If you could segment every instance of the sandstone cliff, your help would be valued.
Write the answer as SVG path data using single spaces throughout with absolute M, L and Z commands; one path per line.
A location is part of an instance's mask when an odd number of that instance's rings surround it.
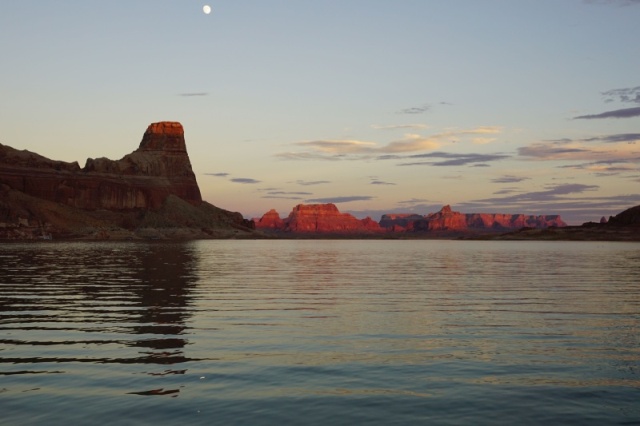
M 626 210 L 612 217 L 607 221 L 604 217 L 598 222 L 587 222 L 579 226 L 553 227 L 538 229 L 530 227 L 525 227 L 513 232 L 507 233 L 494 237 L 495 239 L 514 240 L 558 240 L 581 241 L 640 241 L 640 206 L 636 206 Z
M 438 234 L 440 236 L 469 233 L 480 231 L 494 232 L 505 231 L 527 227 L 535 228 L 562 227 L 566 225 L 558 215 L 543 215 L 539 216 L 516 214 L 487 214 L 479 213 L 465 214 L 453 211 L 450 206 L 444 206 L 440 211 L 423 216 L 416 214 L 384 214 L 379 223 L 368 217 L 360 220 L 347 213 L 340 213 L 336 206 L 332 204 L 314 204 L 310 205 L 298 204 L 292 211 L 287 218 L 282 219 L 276 211 L 272 209 L 261 217 L 254 219 L 256 229 L 280 231 L 304 234 L 315 233 L 338 234 L 377 233 L 384 232 L 388 233 L 399 234 L 410 232 Z
M 281 219 L 279 215 L 275 210 L 271 210 L 264 215 L 260 219 L 254 220 L 257 229 L 280 231 L 285 232 L 305 234 L 347 234 L 370 233 L 377 233 L 382 231 L 378 223 L 370 218 L 360 220 L 347 213 L 341 213 L 334 204 L 314 204 L 308 205 L 300 204 L 295 206 L 287 218 Z
M 80 169 L 77 164 L 51 160 L 27 151 L 19 151 L 7 146 L 0 145 L 0 183 L 5 184 L 14 189 L 38 198 L 84 209 L 99 209 L 120 210 L 142 208 L 158 208 L 169 195 L 173 194 L 186 201 L 196 205 L 202 202 L 200 192 L 187 153 L 182 124 L 173 122 L 162 122 L 149 125 L 137 150 L 119 160 L 115 161 L 104 158 L 88 159 L 84 168 Z
M 526 227 L 536 228 L 559 227 L 567 226 L 559 215 L 542 215 L 504 214 L 494 213 L 490 214 L 480 213 L 465 214 L 453 211 L 447 204 L 438 212 L 424 216 L 416 215 L 383 215 L 379 225 L 390 231 L 398 230 L 417 231 L 445 231 L 490 230 L 511 230 Z
M 22 151 L 0 144 L 0 238 L 26 238 L 44 235 L 75 237 L 91 235 L 113 236 L 131 238 L 143 235 L 161 238 L 182 233 L 185 237 L 236 235 L 236 231 L 249 232 L 253 225 L 239 214 L 220 209 L 203 201 L 187 152 L 182 124 L 175 122 L 158 122 L 148 127 L 137 150 L 116 161 L 105 158 L 88 159 L 83 169 L 78 164 L 52 160 L 28 151 Z M 153 228 L 162 230 L 154 233 Z

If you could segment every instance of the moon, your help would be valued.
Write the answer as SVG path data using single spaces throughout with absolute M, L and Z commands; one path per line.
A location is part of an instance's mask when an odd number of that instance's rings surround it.
M 204 5 L 203 8 L 202 7 L 204 13 L 208 15 L 209 14 L 210 14 L 212 9 L 211 8 L 209 5 Z

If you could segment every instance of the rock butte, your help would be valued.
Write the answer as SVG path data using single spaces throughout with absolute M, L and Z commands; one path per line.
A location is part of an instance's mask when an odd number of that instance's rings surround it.
M 312 204 L 308 205 L 300 204 L 295 206 L 287 218 L 281 219 L 278 213 L 272 209 L 260 218 L 253 221 L 256 223 L 256 229 L 271 230 L 298 233 L 324 233 L 345 234 L 383 232 L 378 223 L 369 218 L 360 220 L 347 213 L 341 213 L 334 204 Z
M 116 161 L 105 158 L 88 159 L 83 169 L 78 164 L 52 160 L 26 150 L 22 151 L 0 144 L 0 238 L 29 238 L 29 232 L 61 236 L 79 236 L 97 232 L 106 237 L 117 232 L 120 237 L 134 237 L 142 229 L 163 228 L 160 234 L 166 236 L 169 229 L 184 228 L 183 236 L 193 238 L 232 235 L 242 232 L 251 234 L 252 223 L 243 219 L 242 215 L 221 209 L 203 201 L 187 152 L 183 126 L 177 122 L 158 122 L 148 126 L 137 150 Z
M 167 196 L 174 195 L 196 206 L 203 201 L 187 153 L 182 124 L 174 122 L 152 123 L 147 129 L 137 150 L 116 161 L 105 158 L 88 159 L 84 168 L 80 169 L 76 162 L 72 163 L 50 160 L 37 154 L 0 145 L 0 182 L 27 195 L 84 209 L 102 209 L 117 210 L 160 207 Z
M 336 206 L 332 204 L 318 204 L 308 205 L 300 204 L 295 207 L 286 219 L 281 219 L 278 213 L 272 209 L 260 218 L 254 220 L 257 229 L 270 230 L 297 233 L 352 233 L 363 232 L 367 233 L 378 232 L 461 231 L 486 230 L 500 231 L 517 229 L 525 227 L 537 228 L 558 227 L 567 226 L 560 216 L 556 215 L 491 214 L 478 213 L 466 214 L 453 211 L 449 205 L 445 206 L 438 212 L 424 216 L 416 214 L 384 214 L 379 223 L 368 217 L 360 220 L 347 213 L 340 213 Z

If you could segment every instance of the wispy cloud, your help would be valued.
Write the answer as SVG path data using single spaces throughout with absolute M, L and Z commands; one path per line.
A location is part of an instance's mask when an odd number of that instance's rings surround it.
M 389 185 L 396 185 L 395 183 L 387 182 L 379 180 L 373 180 L 369 183 L 372 185 L 384 185 L 382 186 Z
M 340 203 L 344 203 L 358 201 L 368 201 L 373 199 L 376 197 L 368 196 L 341 196 L 337 197 L 332 197 L 322 198 L 308 199 L 304 202 L 313 203 L 333 203 L 335 204 Z
M 428 127 L 427 125 L 423 124 L 401 124 L 399 125 L 374 125 L 370 126 L 374 129 L 379 130 L 388 130 L 409 129 L 427 129 Z
M 586 163 L 559 166 L 559 168 L 575 169 L 580 170 L 585 170 L 593 173 L 597 176 L 610 176 L 630 172 L 636 172 L 640 169 L 637 165 L 633 165 L 633 163 L 640 163 L 640 156 L 633 161 L 632 159 L 617 159 L 603 160 Z
M 286 160 L 346 160 L 369 159 L 372 155 L 387 154 L 396 154 L 435 150 L 443 144 L 455 141 L 459 138 L 467 138 L 480 137 L 477 141 L 487 143 L 486 135 L 498 134 L 502 132 L 502 127 L 496 126 L 482 126 L 471 129 L 451 130 L 426 136 L 418 134 L 405 134 L 403 138 L 393 141 L 381 146 L 374 142 L 357 140 L 318 140 L 298 142 L 293 144 L 307 150 L 300 152 L 288 152 L 275 154 L 276 157 Z
M 430 202 L 431 201 L 427 199 L 415 198 L 411 198 L 411 199 L 399 201 L 398 204 L 414 204 Z
M 310 192 L 298 191 L 270 191 L 266 194 L 269 195 L 275 196 L 288 195 L 312 195 L 314 194 Z
M 495 195 L 503 195 L 517 193 L 522 193 L 523 191 L 517 188 L 510 187 L 508 188 L 504 188 L 493 193 Z
M 261 182 L 262 181 L 258 180 L 250 178 L 234 178 L 229 180 L 235 183 L 246 184 L 256 184 Z
M 206 92 L 189 92 L 187 93 L 181 93 L 177 96 L 186 97 L 192 97 L 207 96 L 210 94 Z
M 430 105 L 426 104 L 423 105 L 401 109 L 401 110 L 397 112 L 400 114 L 421 114 L 427 112 L 431 107 Z
M 226 177 L 230 175 L 229 173 L 221 172 L 219 173 L 204 173 L 204 175 L 218 177 Z
M 397 164 L 401 166 L 416 166 L 420 165 L 437 166 L 455 166 L 472 165 L 476 163 L 484 163 L 506 159 L 512 156 L 505 154 L 480 154 L 474 153 L 462 154 L 442 152 L 432 152 L 434 153 L 421 154 L 409 156 L 405 158 L 417 159 L 430 158 L 439 159 L 443 159 L 443 161 L 426 161 L 402 163 Z
M 617 134 L 604 136 L 594 137 L 586 139 L 583 139 L 583 141 L 588 142 L 593 142 L 618 143 L 622 142 L 633 143 L 640 141 L 640 133 L 629 133 L 625 134 Z
M 308 141 L 295 143 L 299 146 L 312 148 L 312 149 L 323 153 L 338 154 L 366 153 L 371 152 L 375 149 L 375 143 L 356 140 L 315 140 L 313 141 Z
M 574 119 L 594 119 L 617 118 L 630 118 L 640 116 L 640 107 L 635 107 L 631 108 L 628 108 L 609 111 L 597 114 L 585 115 L 574 117 Z
M 303 200 L 303 197 L 295 196 L 286 196 L 270 195 L 266 195 L 259 198 L 266 199 L 274 199 L 293 200 Z
M 525 180 L 529 180 L 531 178 L 527 177 L 522 177 L 511 175 L 504 175 L 504 176 L 497 178 L 492 179 L 491 182 L 496 183 L 516 183 L 521 182 Z
M 329 184 L 332 182 L 330 181 L 325 180 L 311 181 L 298 180 L 295 182 L 299 185 L 306 186 L 320 185 L 325 184 Z
M 286 152 L 282 153 L 276 153 L 274 156 L 282 160 L 290 160 L 315 161 L 319 160 L 322 161 L 337 161 L 341 160 L 345 156 L 339 155 L 329 155 L 316 152 Z
M 627 160 L 636 161 L 640 156 L 640 150 L 634 148 L 636 145 L 627 143 L 614 146 L 595 146 L 597 147 L 586 146 L 583 142 L 566 139 L 561 140 L 533 143 L 528 146 L 518 148 L 518 153 L 520 156 L 534 160 L 555 161 L 563 160 L 570 161 L 610 161 Z M 601 137 L 588 139 L 587 141 L 598 140 L 602 140 L 611 144 L 621 142 L 626 139 L 630 139 L 625 136 L 614 135 L 609 137 Z
M 494 205 L 508 205 L 526 203 L 532 203 L 556 201 L 564 199 L 567 195 L 578 194 L 595 191 L 600 187 L 596 185 L 588 185 L 576 183 L 567 184 L 549 185 L 546 190 L 521 193 L 504 197 L 494 197 L 472 201 L 475 203 Z
M 605 98 L 605 102 L 610 102 L 617 101 L 625 103 L 636 103 L 640 104 L 640 86 L 635 87 L 610 90 L 602 93 Z M 636 2 L 640 5 L 640 0 Z

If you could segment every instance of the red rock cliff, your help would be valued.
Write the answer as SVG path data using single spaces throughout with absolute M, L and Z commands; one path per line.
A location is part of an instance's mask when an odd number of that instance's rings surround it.
M 79 208 L 93 210 L 98 209 L 117 210 L 159 208 L 169 195 L 174 195 L 194 205 L 202 203 L 201 195 L 187 153 L 183 127 L 178 122 L 161 122 L 151 124 L 147 129 L 137 150 L 116 161 L 104 158 L 88 159 L 84 168 L 80 169 L 77 163 L 69 163 L 51 160 L 28 151 L 19 151 L 7 146 L 0 145 L 0 183 L 29 195 Z
M 360 220 L 347 213 L 341 213 L 334 204 L 314 204 L 308 205 L 300 204 L 294 207 L 292 211 L 286 219 L 282 220 L 275 210 L 271 210 L 256 221 L 256 229 L 269 229 L 297 233 L 334 233 L 338 234 L 343 233 L 361 233 L 378 232 L 382 231 L 378 223 L 370 218 Z
M 490 214 L 480 213 L 465 214 L 453 211 L 447 204 L 438 212 L 424 216 L 412 215 L 383 215 L 381 225 L 388 230 L 395 230 L 397 226 L 407 230 L 426 231 L 446 230 L 461 231 L 472 229 L 488 229 L 501 230 L 518 229 L 523 227 L 544 228 L 553 226 L 560 227 L 568 226 L 559 215 L 542 215 L 504 214 L 494 213 Z

